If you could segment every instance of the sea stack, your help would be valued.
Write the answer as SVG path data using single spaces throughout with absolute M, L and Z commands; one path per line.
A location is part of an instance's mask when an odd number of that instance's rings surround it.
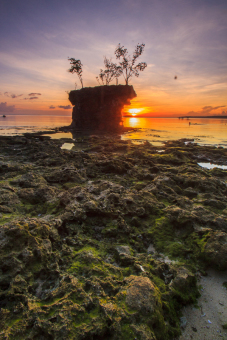
M 102 86 L 83 88 L 79 90 L 74 90 L 69 93 L 69 100 L 73 106 L 72 119 L 72 123 L 70 127 L 77 130 L 117 131 L 122 127 L 122 116 L 121 112 L 124 106 L 130 104 L 130 100 L 137 96 L 135 91 L 132 85 L 105 85 Z

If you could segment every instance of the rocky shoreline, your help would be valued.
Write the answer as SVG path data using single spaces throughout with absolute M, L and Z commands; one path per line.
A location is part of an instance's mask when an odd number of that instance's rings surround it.
M 205 161 L 227 165 L 227 149 L 201 146 L 183 140 L 168 142 L 160 148 L 147 143 L 135 145 L 129 141 L 122 141 L 119 137 L 91 136 L 83 140 L 84 147 L 81 151 L 76 147 L 82 140 L 70 141 L 76 145 L 72 150 L 60 149 L 65 140 L 53 140 L 38 133 L 12 137 L 0 136 L 0 333 L 0 339 L 51 339 L 99 340 L 106 339 L 131 339 L 156 340 L 177 339 L 181 333 L 180 320 L 182 307 L 195 302 L 199 295 L 196 276 L 205 274 L 208 267 L 223 270 L 227 270 L 227 171 L 221 169 L 205 170 L 196 163 Z

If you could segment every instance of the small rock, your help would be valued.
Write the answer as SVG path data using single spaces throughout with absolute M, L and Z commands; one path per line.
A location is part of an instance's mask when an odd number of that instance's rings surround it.
M 183 331 L 186 327 L 187 323 L 187 321 L 186 317 L 181 317 L 180 320 L 180 327 Z
M 119 245 L 120 246 L 116 246 L 116 248 L 115 248 L 118 255 L 123 254 L 128 255 L 132 255 L 132 252 L 130 247 L 129 246 Z
M 147 250 L 147 253 L 150 254 L 155 253 L 155 249 L 153 245 L 154 244 L 150 244 Z

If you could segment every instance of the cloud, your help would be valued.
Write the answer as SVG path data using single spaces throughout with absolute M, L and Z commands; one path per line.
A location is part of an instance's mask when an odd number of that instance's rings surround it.
M 222 106 L 215 106 L 217 107 L 207 106 L 203 107 L 201 111 L 199 112 L 203 114 L 205 113 L 206 114 L 210 114 L 211 112 L 212 111 L 220 108 L 227 107 L 224 105 Z
M 13 112 L 15 109 L 15 105 L 9 106 L 8 107 L 6 102 L 1 102 L 0 105 L 0 112 L 6 113 L 7 112 Z
M 24 100 L 28 100 L 39 99 L 38 97 L 32 97 L 28 98 L 24 98 Z
M 18 95 L 13 94 L 12 93 L 11 98 L 15 99 L 13 98 L 17 98 L 23 96 L 23 94 Z
M 30 93 L 27 95 L 32 96 L 34 96 L 32 97 L 39 95 L 41 95 L 41 93 Z
M 4 92 L 4 95 L 10 98 L 10 97 L 14 99 L 22 96 L 23 94 L 18 95 L 12 94 L 11 94 L 8 92 Z
M 48 107 L 50 108 L 48 109 L 55 109 L 56 107 L 52 105 Z
M 204 114 L 208 115 L 212 113 L 211 111 L 216 110 L 220 108 L 226 107 L 226 105 L 221 105 L 223 106 L 215 106 L 217 107 L 209 106 L 205 106 L 200 110 L 196 112 L 194 111 L 190 111 L 186 114 L 189 115 L 195 115 L 193 114 L 202 115 L 200 114 L 204 115 Z M 225 110 L 224 112 L 223 110 L 222 114 L 226 114 Z
M 72 109 L 72 106 L 68 105 L 66 106 L 58 106 L 58 108 L 61 108 L 66 110 L 71 109 Z

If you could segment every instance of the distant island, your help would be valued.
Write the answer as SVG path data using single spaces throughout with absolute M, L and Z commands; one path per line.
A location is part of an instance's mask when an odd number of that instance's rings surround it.
M 177 117 L 180 119 L 186 119 L 184 118 L 188 119 L 191 118 L 189 119 L 196 118 L 207 118 L 211 119 L 209 118 L 216 119 L 214 118 L 219 119 L 227 119 L 227 114 L 226 116 L 220 115 L 221 116 L 217 115 L 213 115 L 215 116 L 189 116 Z

